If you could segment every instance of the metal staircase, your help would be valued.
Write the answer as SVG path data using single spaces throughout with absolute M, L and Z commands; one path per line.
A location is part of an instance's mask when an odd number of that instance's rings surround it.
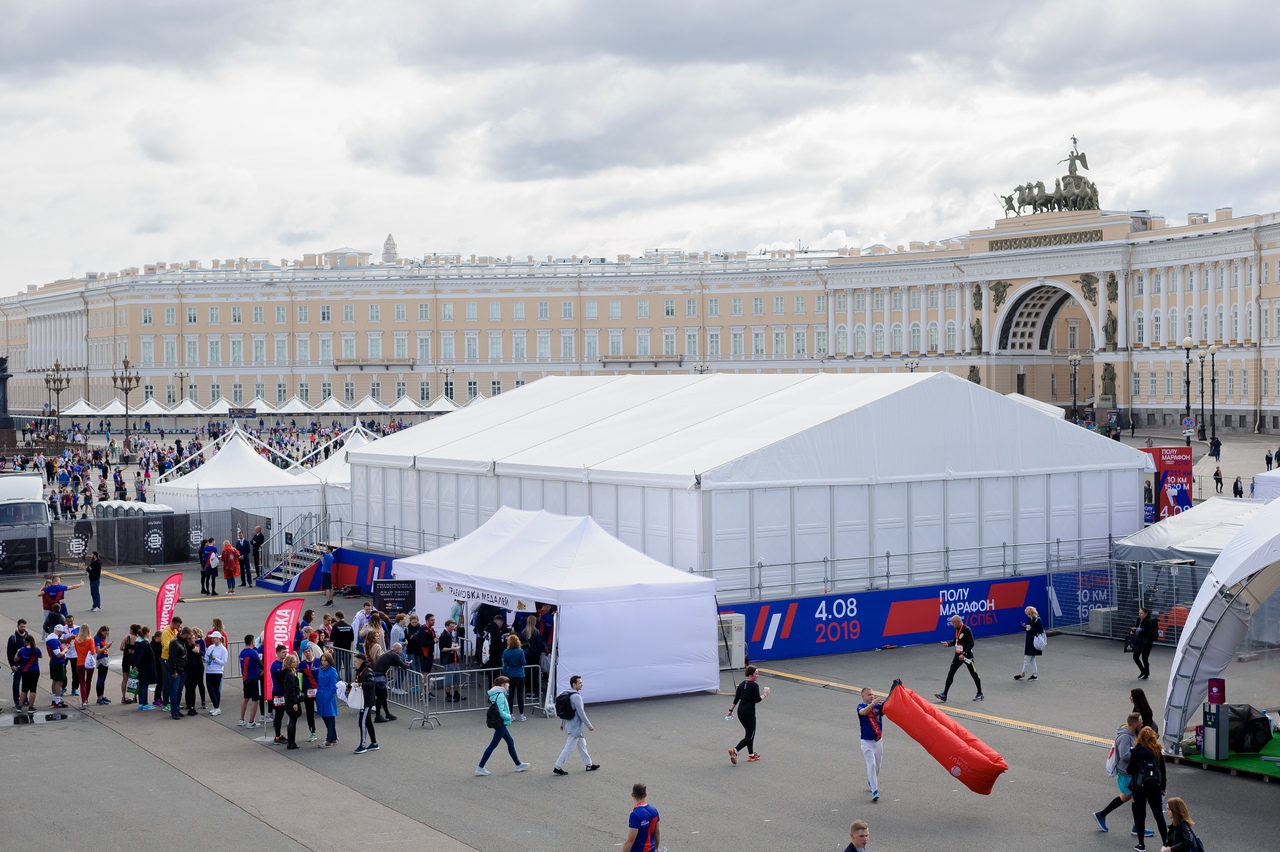
M 268 538 L 263 547 L 271 567 L 258 581 L 257 585 L 281 591 L 287 590 L 294 579 L 321 559 L 329 527 L 328 514 L 316 512 L 308 512 L 299 515 Z

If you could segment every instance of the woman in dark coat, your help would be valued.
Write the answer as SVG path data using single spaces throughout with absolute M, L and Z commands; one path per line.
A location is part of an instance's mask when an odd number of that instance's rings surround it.
M 287 749 L 297 749 L 296 736 L 297 723 L 302 711 L 302 694 L 298 671 L 298 658 L 292 654 L 288 654 L 284 659 L 280 676 L 282 682 L 284 695 L 284 711 L 287 715 Z
M 156 709 L 150 700 L 149 691 L 150 684 L 156 680 L 155 663 L 155 658 L 150 640 L 150 629 L 144 625 L 139 627 L 134 645 L 132 660 L 132 666 L 138 670 L 138 696 L 139 710 L 151 710 Z
M 1022 680 L 1030 670 L 1029 680 L 1038 680 L 1038 675 L 1036 658 L 1042 655 L 1042 651 L 1035 646 L 1035 637 L 1044 634 L 1045 630 L 1035 607 L 1027 606 L 1024 611 L 1028 620 L 1021 625 L 1025 631 L 1024 642 L 1024 662 L 1021 672 L 1014 676 L 1014 680 Z
M 1139 679 L 1149 679 L 1150 674 L 1149 663 L 1149 658 L 1156 636 L 1156 625 L 1147 608 L 1140 606 L 1136 623 L 1131 630 L 1131 639 L 1133 650 L 1132 657 L 1140 672 Z

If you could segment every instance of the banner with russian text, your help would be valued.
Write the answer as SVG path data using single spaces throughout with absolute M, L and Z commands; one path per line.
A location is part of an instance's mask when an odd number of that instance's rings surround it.
M 1140 448 L 1152 457 L 1156 469 L 1154 486 L 1155 506 L 1155 523 L 1192 508 L 1193 465 L 1192 448 L 1183 446 Z
M 182 574 L 178 572 L 171 575 L 163 581 L 158 590 L 156 598 L 156 629 L 158 633 L 168 627 L 172 620 L 177 604 L 181 597 L 180 593 Z
M 268 616 L 264 625 L 263 636 L 263 666 L 264 688 L 263 696 L 270 707 L 272 693 L 271 664 L 275 661 L 276 647 L 283 644 L 289 653 L 294 650 L 293 641 L 304 603 L 303 598 L 294 598 L 283 601 L 274 608 Z

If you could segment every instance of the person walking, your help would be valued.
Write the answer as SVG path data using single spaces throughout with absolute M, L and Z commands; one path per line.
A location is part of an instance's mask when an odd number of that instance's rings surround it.
M 954 647 L 955 651 L 946 680 L 943 691 L 934 694 L 938 700 L 945 703 L 956 673 L 961 665 L 965 665 L 975 683 L 977 691 L 973 700 L 981 702 L 984 698 L 980 677 L 976 669 L 976 663 L 974 659 L 974 638 L 971 630 L 957 614 L 950 618 L 951 625 L 955 632 L 955 639 L 941 642 L 943 646 Z
M 78 692 L 80 699 L 80 707 L 82 711 L 87 710 L 91 689 L 91 679 L 94 675 L 96 666 L 96 648 L 93 635 L 88 632 L 87 626 L 81 626 L 72 641 L 75 651 L 75 675 L 78 686 Z
M 281 708 L 288 718 L 286 731 L 287 737 L 287 750 L 295 750 L 299 748 L 296 739 L 296 732 L 298 720 L 302 712 L 302 694 L 299 680 L 298 659 L 294 654 L 288 654 L 283 661 L 280 677 L 283 683 L 284 706 L 276 711 L 279 717 Z
M 408 670 L 403 658 L 401 645 L 397 642 L 388 650 L 382 652 L 378 645 L 371 646 L 377 655 L 372 665 L 375 685 L 375 715 L 373 721 L 377 723 L 394 721 L 398 718 L 391 713 L 389 705 L 388 674 L 392 667 L 402 671 Z
M 1147 607 L 1140 607 L 1135 625 L 1130 632 L 1130 637 L 1133 649 L 1132 658 L 1139 670 L 1139 679 L 1150 679 L 1149 657 L 1156 637 L 1156 625 Z
M 1132 749 L 1136 742 L 1136 735 L 1141 726 L 1141 716 L 1137 713 L 1130 713 L 1126 719 L 1126 723 L 1118 728 L 1107 764 L 1109 774 L 1116 778 L 1119 794 L 1101 811 L 1092 814 L 1101 832 L 1109 832 L 1105 817 L 1133 799 L 1130 772 L 1130 762 Z M 1147 831 L 1144 836 L 1151 836 L 1155 832 Z M 1137 835 L 1136 825 L 1130 833 Z
M 1014 676 L 1014 680 L 1022 680 L 1030 669 L 1029 680 L 1038 680 L 1038 675 L 1036 658 L 1044 653 L 1041 648 L 1037 646 L 1036 637 L 1044 635 L 1045 631 L 1035 606 L 1027 606 L 1024 612 L 1028 620 L 1022 624 L 1025 633 L 1024 638 L 1024 660 L 1021 672 Z
M 379 750 L 374 723 L 374 715 L 376 696 L 374 671 L 364 654 L 357 653 L 355 657 L 356 671 L 352 688 L 360 688 L 362 692 L 363 706 L 358 712 L 358 724 L 360 732 L 360 743 L 354 751 L 355 754 L 362 754 L 368 751 Z
M 491 706 L 487 722 L 494 732 L 491 740 L 475 770 L 477 776 L 487 776 L 491 772 L 484 767 L 498 743 L 505 740 L 509 754 L 513 761 L 517 772 L 523 772 L 530 768 L 531 764 L 520 761 L 514 741 L 508 729 L 512 722 L 512 718 L 507 697 L 509 680 L 505 675 L 499 675 L 495 680 L 494 685 L 486 695 Z M 497 719 L 493 718 L 493 708 L 497 709 Z
M 1130 753 L 1129 767 L 1131 779 L 1132 803 L 1135 831 L 1139 839 L 1134 848 L 1137 852 L 1145 852 L 1145 819 L 1147 810 L 1151 810 L 1163 847 L 1168 833 L 1161 805 L 1166 787 L 1166 772 L 1162 749 L 1155 731 L 1147 726 L 1138 731 L 1136 742 Z
M 1213 478 L 1215 485 L 1215 492 L 1219 494 L 1223 493 L 1223 488 L 1224 478 L 1220 467 L 1216 467 L 1213 474 Z
M 1142 727 L 1151 727 L 1158 735 L 1159 729 L 1154 719 L 1153 710 L 1142 688 L 1133 688 L 1130 692 L 1130 699 L 1132 706 L 1132 711 L 1140 714 L 1142 721 Z
M 97 612 L 101 610 L 100 584 L 102 571 L 102 565 L 98 551 L 93 550 L 87 568 L 88 579 L 92 603 L 91 612 Z
M 769 687 L 761 688 L 758 684 L 758 669 L 753 665 L 748 665 L 744 671 L 744 680 L 739 683 L 735 691 L 735 695 L 726 719 L 732 718 L 736 708 L 738 711 L 738 720 L 744 729 L 744 735 L 737 745 L 728 749 L 731 763 L 736 765 L 740 751 L 746 748 L 749 762 L 759 761 L 762 757 L 755 751 L 754 740 L 757 722 L 756 717 L 756 707 L 769 693 Z
M 1271 451 L 1268 449 L 1264 458 L 1267 472 L 1272 469 L 1273 457 Z
M 518 635 L 512 632 L 506 636 L 506 650 L 503 651 L 501 661 L 502 673 L 507 676 L 514 690 L 519 714 L 517 718 L 522 722 L 527 721 L 524 711 L 526 682 L 525 673 L 526 658 Z
M 863 820 L 856 820 L 851 823 L 850 830 L 850 842 L 846 847 L 844 852 L 865 852 L 868 846 L 869 840 L 869 824 Z
M 1166 812 L 1169 819 L 1169 829 L 1160 852 L 1194 852 L 1197 838 L 1192 828 L 1194 822 L 1190 817 L 1188 808 L 1184 800 L 1179 797 L 1168 797 L 1166 805 Z
M 319 747 L 328 749 L 338 742 L 336 719 L 338 713 L 337 694 L 338 675 L 332 653 L 326 652 L 320 656 L 320 667 L 316 673 L 316 694 L 315 699 L 316 711 L 325 723 L 326 735 Z
M 631 792 L 633 805 L 628 822 L 628 834 L 623 844 L 623 852 L 656 852 L 661 845 L 660 817 L 658 811 L 647 803 L 647 786 L 642 783 L 634 783 Z
M 227 650 L 223 643 L 223 635 L 220 631 L 214 630 L 206 635 L 205 670 L 206 684 L 212 708 L 209 715 L 216 716 L 221 714 L 221 697 L 222 683 L 228 656 Z
M 11 669 L 12 677 L 12 694 L 15 711 L 21 708 L 26 691 L 22 689 L 22 671 L 18 668 L 17 659 L 18 651 L 26 646 L 26 639 L 29 634 L 27 630 L 27 623 L 25 619 L 18 619 L 16 626 L 16 630 L 9 638 L 7 644 L 7 663 Z
M 883 711 L 881 702 L 874 702 L 874 691 L 869 687 L 863 687 L 860 692 L 861 702 L 857 706 L 860 728 L 860 746 L 866 764 L 868 785 L 872 795 L 871 802 L 877 802 L 879 798 L 878 785 L 878 778 L 883 759 L 882 736 Z
M 1241 477 L 1237 476 L 1233 484 L 1233 497 L 1238 499 L 1243 498 L 1244 490 Z
M 594 771 L 600 768 L 599 764 L 593 763 L 588 752 L 583 728 L 589 731 L 595 730 L 585 713 L 585 708 L 581 693 L 583 682 L 581 675 L 573 675 L 570 679 L 571 691 L 567 693 L 567 700 L 573 712 L 571 717 L 561 719 L 561 730 L 566 734 L 567 740 L 553 768 L 553 773 L 560 776 L 569 774 L 563 767 L 566 760 L 575 748 L 579 750 L 584 761 L 585 771 Z M 557 698 L 557 713 L 561 712 Z

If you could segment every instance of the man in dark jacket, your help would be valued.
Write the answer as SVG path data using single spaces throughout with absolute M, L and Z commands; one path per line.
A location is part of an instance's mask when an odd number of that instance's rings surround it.
M 505 649 L 505 638 L 507 631 L 505 625 L 505 616 L 500 612 L 484 627 L 484 635 L 487 641 L 487 650 L 485 662 L 485 668 L 499 668 L 501 664 L 501 656 Z
M 171 716 L 174 720 L 182 718 L 181 707 L 181 699 L 185 682 L 189 644 L 191 636 L 191 629 L 184 626 L 172 640 L 169 645 L 168 669 L 169 673 L 169 691 Z
M 236 540 L 234 545 L 239 555 L 239 562 L 244 579 L 244 583 L 247 584 L 252 581 L 250 574 L 250 556 L 252 548 L 249 538 L 246 537 L 242 531 L 238 531 Z
M 403 658 L 403 647 L 398 643 L 394 643 L 387 651 L 383 652 L 373 664 L 375 691 L 376 714 L 373 722 L 395 721 L 397 717 L 391 714 L 388 705 L 387 673 L 392 666 L 407 671 Z
M 974 639 L 971 629 L 963 623 L 963 619 L 959 615 L 951 616 L 950 623 L 955 632 L 955 640 L 941 642 L 945 646 L 956 648 L 943 691 L 934 695 L 940 701 L 945 703 L 956 673 L 962 664 L 967 666 L 976 686 L 977 692 L 973 700 L 980 701 L 984 699 L 980 677 L 977 672 L 973 653 Z
M 253 566 L 255 577 L 261 577 L 261 552 L 266 539 L 261 526 L 256 526 L 254 534 L 250 540 L 253 560 Z
M 13 698 L 15 711 L 20 708 L 20 688 L 22 673 L 18 670 L 16 656 L 18 650 L 24 646 L 27 634 L 26 619 L 19 619 L 17 623 L 17 629 L 9 638 L 7 645 L 7 662 L 13 672 Z
M 345 613 L 340 610 L 333 613 L 336 620 L 331 631 L 330 637 L 334 648 L 342 652 L 335 655 L 335 661 L 344 681 L 350 683 L 352 674 L 352 659 L 351 652 L 356 637 L 354 629 L 345 619 Z

